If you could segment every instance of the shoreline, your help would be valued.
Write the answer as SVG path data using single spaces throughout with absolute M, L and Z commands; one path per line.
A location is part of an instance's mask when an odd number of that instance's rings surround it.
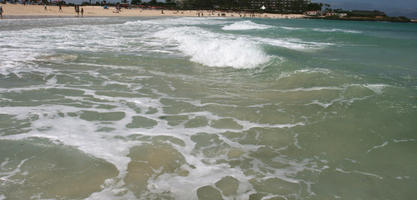
M 261 18 L 284 19 L 299 19 L 306 18 L 306 15 L 300 14 L 283 14 L 261 13 L 232 12 L 205 10 L 178 10 L 144 9 L 136 8 L 128 9 L 122 8 L 118 13 L 115 7 L 109 7 L 105 9 L 101 6 L 79 6 L 84 9 L 84 13 L 83 17 L 160 17 L 164 16 L 169 17 L 219 17 L 242 18 Z M 77 15 L 73 6 L 62 6 L 62 11 L 59 11 L 59 7 L 55 5 L 48 5 L 46 11 L 43 5 L 33 5 L 11 4 L 0 4 L 3 8 L 3 19 L 16 19 L 31 18 L 66 17 L 81 17 L 81 14 L 78 16 Z
M 59 11 L 59 7 L 56 5 L 47 5 L 47 9 L 45 10 L 44 5 L 34 5 L 12 4 L 8 3 L 6 4 L 0 4 L 3 8 L 3 19 L 22 19 L 45 18 L 74 18 L 83 17 L 87 18 L 96 17 L 216 17 L 239 18 L 256 18 L 279 19 L 313 19 L 330 20 L 353 21 L 365 21 L 403 23 L 417 23 L 417 20 L 413 19 L 409 21 L 404 21 L 385 19 L 363 18 L 341 18 L 317 16 L 309 16 L 302 14 L 285 14 L 263 13 L 252 13 L 244 12 L 201 10 L 169 10 L 153 9 L 131 8 L 130 9 L 122 8 L 119 13 L 114 6 L 109 7 L 105 9 L 101 6 L 79 6 L 84 9 L 84 15 L 77 15 L 73 6 L 62 6 L 62 11 Z
M 378 22 L 383 22 L 402 23 L 417 23 L 417 20 L 411 19 L 409 21 L 403 20 L 397 17 L 378 18 L 362 17 L 335 17 L 317 16 L 309 16 L 304 18 L 309 19 L 329 20 L 350 21 L 359 21 Z

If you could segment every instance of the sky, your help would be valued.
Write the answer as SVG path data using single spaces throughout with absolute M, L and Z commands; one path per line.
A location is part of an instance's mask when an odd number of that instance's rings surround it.
M 368 10 L 380 10 L 386 12 L 390 16 L 405 16 L 415 18 L 417 18 L 417 0 L 313 0 L 313 2 L 318 2 L 331 4 L 332 8 L 355 9 Z

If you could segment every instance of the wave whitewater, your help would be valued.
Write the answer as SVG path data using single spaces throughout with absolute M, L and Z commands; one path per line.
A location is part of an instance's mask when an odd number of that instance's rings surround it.
M 354 30 L 336 29 L 338 28 L 330 29 L 319 28 L 316 28 L 312 29 L 313 31 L 322 32 L 337 32 L 350 33 L 359 34 L 363 32 Z
M 41 20 L 15 20 L 2 28 L 0 34 L 0 200 L 7 199 L 198 199 L 207 195 L 209 199 L 353 199 L 374 199 L 376 194 L 365 191 L 378 191 L 378 197 L 404 199 L 414 196 L 417 173 L 415 169 L 416 133 L 415 120 L 417 116 L 415 59 L 412 54 L 417 46 L 416 31 L 412 26 L 374 23 L 374 28 L 363 22 L 314 21 L 308 20 L 184 18 L 111 18 L 100 20 L 80 19 L 62 20 L 45 18 Z M 360 30 L 367 36 L 367 40 L 360 40 L 351 33 L 339 33 L 342 30 Z M 233 25 L 243 31 L 229 31 L 222 28 Z M 257 25 L 272 24 L 272 28 L 261 30 Z M 390 155 L 390 169 L 386 169 L 386 155 Z M 313 27 L 337 33 L 314 31 Z M 380 57 L 382 51 L 388 56 Z
M 170 28 L 156 33 L 155 36 L 168 41 L 168 43 L 177 43 L 178 49 L 186 55 L 191 57 L 191 61 L 213 67 L 224 67 L 228 66 L 241 69 L 246 68 L 254 68 L 269 61 L 270 57 L 264 53 L 260 46 L 254 42 L 242 37 L 232 37 L 227 35 L 210 32 L 197 27 L 180 27 L 178 28 Z
M 222 28 L 224 30 L 247 30 L 258 29 L 262 30 L 265 29 L 272 28 L 272 26 L 262 24 L 258 24 L 247 20 L 248 21 L 243 21 L 232 23 L 234 24 L 227 25 Z

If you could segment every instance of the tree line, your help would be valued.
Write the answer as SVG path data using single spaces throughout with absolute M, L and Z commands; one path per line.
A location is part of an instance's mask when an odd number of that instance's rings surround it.
M 153 0 L 149 2 L 144 2 L 140 0 L 132 0 L 130 4 L 137 5 L 151 5 L 173 7 L 173 6 L 179 9 L 205 9 L 209 10 L 213 9 L 230 10 L 260 10 L 260 7 L 256 6 L 256 7 L 251 4 L 251 0 L 186 0 L 180 1 L 168 0 L 164 3 Z M 273 7 L 268 1 L 265 1 L 266 10 L 264 11 L 271 12 L 277 12 L 286 13 L 284 12 L 301 13 L 306 11 L 315 10 L 321 10 L 324 4 L 318 3 L 312 3 L 308 4 L 303 0 L 293 0 L 288 4 L 284 4 L 283 1 L 277 0 Z

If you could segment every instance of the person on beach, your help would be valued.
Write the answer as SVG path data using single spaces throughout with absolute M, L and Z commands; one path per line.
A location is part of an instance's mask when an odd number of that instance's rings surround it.
M 77 14 L 78 17 L 79 15 L 79 11 L 80 13 L 79 6 L 77 5 L 75 5 L 75 11 Z
M 82 9 L 81 7 L 81 15 L 83 18 L 84 11 L 83 7 Z
M 62 10 L 62 6 L 60 2 L 59 7 L 59 12 L 64 12 Z
M 44 9 L 46 12 L 47 8 L 47 5 L 45 3 L 44 5 Z
M 1 5 L 0 7 L 0 19 L 4 18 L 3 17 L 3 9 Z
M 120 13 L 121 11 L 120 3 L 117 3 L 115 7 L 115 11 L 112 12 L 114 13 Z

